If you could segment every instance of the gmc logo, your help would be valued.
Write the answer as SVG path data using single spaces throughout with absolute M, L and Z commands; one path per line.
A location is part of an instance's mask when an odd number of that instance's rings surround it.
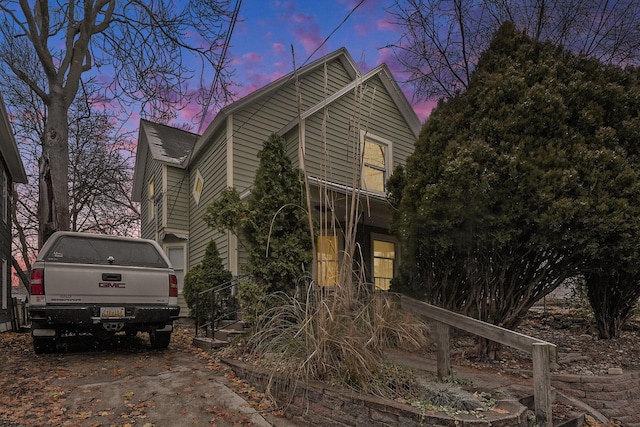
M 98 286 L 101 288 L 126 288 L 126 284 L 122 282 L 99 282 Z

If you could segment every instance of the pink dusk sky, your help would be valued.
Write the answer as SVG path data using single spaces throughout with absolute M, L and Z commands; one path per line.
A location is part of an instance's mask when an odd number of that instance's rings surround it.
M 233 80 L 239 85 L 233 90 L 239 98 L 291 72 L 293 68 L 292 47 L 295 53 L 296 67 L 342 47 L 346 48 L 364 74 L 382 63 L 386 62 L 422 122 L 427 118 L 436 101 L 418 102 L 412 99 L 412 88 L 403 82 L 405 77 L 391 50 L 383 47 L 398 42 L 401 34 L 387 10 L 393 4 L 392 0 L 334 0 L 243 0 L 227 54 L 235 73 Z M 178 120 L 190 121 L 195 114 L 197 106 L 183 109 Z M 328 36 L 329 38 L 319 50 L 310 57 Z M 356 9 L 345 22 L 341 24 L 354 8 Z M 213 118 L 210 110 L 207 122 Z

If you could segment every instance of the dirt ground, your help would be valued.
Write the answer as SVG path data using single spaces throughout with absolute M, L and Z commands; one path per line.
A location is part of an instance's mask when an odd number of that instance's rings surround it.
M 640 320 L 634 319 L 627 324 L 619 338 L 607 340 L 599 339 L 592 322 L 583 312 L 550 304 L 547 308 L 535 306 L 516 330 L 526 335 L 547 341 L 557 346 L 559 367 L 554 373 L 588 375 L 606 375 L 611 368 L 621 368 L 626 371 L 640 371 Z M 473 339 L 463 334 L 459 334 L 452 339 L 452 357 L 453 363 L 490 369 L 497 374 L 512 374 L 528 377 L 532 371 L 530 355 L 503 346 L 500 360 L 492 362 L 480 361 L 474 356 L 476 344 Z
M 280 412 L 275 411 L 268 400 L 252 386 L 236 377 L 230 369 L 218 360 L 216 354 L 202 351 L 192 346 L 193 330 L 186 326 L 176 328 L 169 349 L 161 351 L 151 349 L 145 333 L 135 337 L 119 336 L 118 343 L 97 343 L 92 340 L 67 342 L 58 354 L 34 355 L 29 333 L 0 333 L 0 427 L 33 426 L 88 426 L 149 427 L 166 425 L 235 426 L 262 426 L 287 424 Z M 559 368 L 556 372 L 586 375 L 602 375 L 612 368 L 640 371 L 640 322 L 632 321 L 619 339 L 599 340 L 589 320 L 578 312 L 553 306 L 532 310 L 517 331 L 557 344 Z M 455 332 L 452 338 L 452 364 L 499 376 L 528 379 L 532 373 L 530 355 L 504 347 L 499 361 L 485 361 L 476 359 L 474 338 Z
M 116 426 L 120 427 L 185 426 L 227 427 L 234 426 L 270 426 L 263 416 L 273 417 L 271 406 L 264 396 L 248 384 L 235 377 L 232 371 L 209 354 L 192 346 L 193 331 L 179 327 L 174 333 L 169 348 L 163 351 L 151 349 L 146 333 L 135 337 L 119 336 L 117 342 L 102 343 L 89 339 L 68 341 L 58 353 L 36 356 L 32 349 L 31 338 L 28 333 L 0 333 L 1 360 L 0 365 L 0 427 L 59 426 Z

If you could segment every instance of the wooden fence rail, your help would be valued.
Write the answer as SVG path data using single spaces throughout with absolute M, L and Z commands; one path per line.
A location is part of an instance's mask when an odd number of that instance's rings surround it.
M 441 379 L 451 376 L 450 347 L 450 327 L 454 327 L 496 342 L 524 351 L 532 356 L 535 413 L 538 425 L 552 427 L 552 405 L 554 398 L 551 387 L 551 378 L 550 371 L 551 363 L 557 362 L 557 350 L 554 344 L 456 313 L 411 298 L 403 295 L 398 295 L 402 308 L 410 311 L 422 317 L 426 317 L 432 321 L 434 336 L 437 350 L 437 375 Z

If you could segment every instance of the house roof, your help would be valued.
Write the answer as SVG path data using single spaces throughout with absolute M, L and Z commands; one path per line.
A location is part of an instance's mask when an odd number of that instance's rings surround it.
M 275 92 L 276 92 L 296 77 L 301 78 L 314 71 L 319 67 L 328 62 L 335 60 L 340 61 L 351 78 L 356 79 L 360 74 L 358 67 L 346 48 L 342 47 L 329 54 L 302 67 L 278 79 L 221 109 L 214 119 L 207 128 L 196 144 L 193 157 L 197 155 L 210 138 L 223 126 L 228 116 L 248 106 L 257 104 L 262 105 L 269 101 Z
M 350 92 L 360 85 L 364 84 L 373 77 L 378 76 L 406 121 L 415 137 L 418 138 L 420 132 L 421 126 L 420 122 L 412 107 L 396 82 L 386 64 L 381 64 L 360 78 L 356 79 L 326 99 L 302 113 L 300 119 L 304 120 L 319 111 L 326 106 Z M 295 118 L 284 127 L 277 132 L 280 136 L 284 135 L 298 124 L 299 119 Z
M 0 95 L 0 152 L 7 165 L 8 171 L 13 182 L 22 183 L 27 183 L 27 177 L 17 145 L 13 133 L 4 102 Z
M 134 171 L 134 186 L 132 194 L 133 201 L 140 201 L 142 194 L 142 178 L 144 170 L 144 163 L 146 159 L 149 151 L 152 158 L 159 162 L 183 169 L 187 166 L 198 135 L 178 128 L 156 123 L 141 119 L 138 140 L 138 145 L 136 155 L 136 163 Z
M 235 112 L 254 105 L 265 105 L 276 92 L 296 78 L 301 78 L 329 62 L 336 60 L 341 62 L 351 79 L 350 83 L 326 99 L 302 113 L 302 119 L 310 116 L 318 111 L 324 106 L 343 96 L 373 77 L 378 76 L 406 121 L 413 134 L 418 137 L 421 125 L 413 109 L 385 64 L 379 66 L 364 75 L 361 74 L 355 62 L 346 49 L 343 47 L 294 71 L 257 90 L 221 109 L 201 136 L 172 127 L 141 120 L 134 176 L 133 201 L 140 201 L 142 189 L 142 178 L 148 149 L 154 159 L 173 166 L 184 168 L 198 155 L 218 131 L 223 130 L 228 117 Z M 299 122 L 296 118 L 278 133 L 284 134 Z

